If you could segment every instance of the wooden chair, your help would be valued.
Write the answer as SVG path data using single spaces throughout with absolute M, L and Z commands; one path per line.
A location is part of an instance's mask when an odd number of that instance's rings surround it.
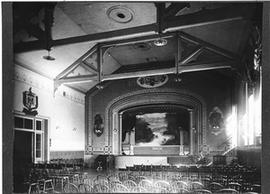
M 119 179 L 118 175 L 114 174 L 107 177 L 107 178 L 109 182 L 114 181 L 119 181 Z
M 153 192 L 153 188 L 154 189 L 152 181 L 151 181 L 147 179 L 144 179 L 140 181 L 138 185 L 138 186 L 142 187 L 148 192 Z
M 209 190 L 205 189 L 200 189 L 192 191 L 192 193 L 197 194 L 211 194 L 213 193 Z
M 108 180 L 106 176 L 104 175 L 97 175 L 96 178 L 98 180 Z
M 136 182 L 135 182 L 132 180 L 125 180 L 124 182 L 123 180 L 123 185 L 124 185 L 130 190 L 131 190 L 137 186 Z
M 79 193 L 78 187 L 76 185 L 72 183 L 68 183 L 64 185 L 64 193 Z
M 92 188 L 91 186 L 87 184 L 82 183 L 78 185 L 78 189 L 79 193 L 91 193 L 93 189 Z
M 137 186 L 133 188 L 129 191 L 132 193 L 147 193 L 147 190 L 144 188 L 140 186 Z
M 159 188 L 171 189 L 169 188 L 171 187 L 169 182 L 161 180 L 159 180 L 154 183 L 154 187 Z
M 50 177 L 53 181 L 55 189 L 56 190 L 60 190 L 58 191 L 63 192 L 64 186 L 65 184 L 69 183 L 69 177 L 67 176 L 61 175 L 60 174 L 51 176 Z
M 113 185 L 110 191 L 114 193 L 129 193 L 129 189 L 125 186 L 122 184 L 117 183 Z
M 93 187 L 93 193 L 109 193 L 110 191 L 108 186 L 103 184 L 95 184 Z
M 190 193 L 190 191 L 186 189 L 182 188 L 172 188 L 170 191 L 170 193 L 174 193 L 183 194 Z
M 40 192 L 39 184 L 37 183 L 32 183 L 31 185 L 30 183 L 28 190 L 28 194 L 39 194 Z
M 240 184 L 236 182 L 230 182 L 228 185 L 228 187 L 236 190 L 240 192 L 242 187 L 241 184 Z
M 114 181 L 109 182 L 109 189 L 111 189 L 117 184 L 122 184 L 122 182 L 118 180 L 114 180 Z
M 223 185 L 220 185 L 222 184 L 215 182 L 213 182 L 209 184 L 208 189 L 209 190 L 214 193 L 215 192 L 220 190 L 223 189 Z
M 107 178 L 102 176 L 103 177 L 97 177 L 93 179 L 92 184 L 92 185 L 101 184 L 108 186 L 109 186 L 109 182 L 108 182 Z
M 174 189 L 179 189 L 183 188 L 184 189 L 188 189 L 188 184 L 186 182 L 182 181 L 174 181 L 171 183 L 171 187 Z
M 261 191 L 261 185 L 257 184 L 255 184 L 251 185 L 251 187 L 253 192 L 257 192 L 260 193 Z
M 136 182 L 136 185 L 138 183 L 136 178 L 137 177 L 131 174 L 128 175 L 128 180 L 132 180 L 132 181 Z
M 211 183 L 211 179 L 207 177 L 204 177 L 200 179 L 200 182 L 206 187 L 204 188 L 208 188 L 209 184 Z
M 221 194 L 221 193 L 224 194 L 238 194 L 240 193 L 236 190 L 231 188 L 225 188 L 223 189 L 222 189 L 216 192 L 216 193 Z
M 137 184 L 138 183 L 142 181 L 140 180 L 146 180 L 148 178 L 145 176 L 137 176 L 136 179 Z
M 199 189 L 203 189 L 204 187 L 204 186 L 201 182 L 197 181 L 193 182 L 191 182 L 189 186 L 191 191 L 198 190 Z
M 169 188 L 156 188 L 154 191 L 154 192 L 159 193 L 171 193 Z

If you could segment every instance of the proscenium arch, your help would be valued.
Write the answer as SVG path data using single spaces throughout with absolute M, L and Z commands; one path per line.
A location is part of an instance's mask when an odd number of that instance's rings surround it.
M 108 136 L 108 144 L 111 149 L 112 154 L 121 154 L 121 141 L 119 128 L 121 123 L 119 119 L 119 115 L 120 111 L 128 109 L 134 107 L 144 105 L 149 105 L 170 104 L 179 106 L 188 107 L 193 111 L 196 119 L 193 123 L 197 134 L 197 145 L 195 149 L 195 155 L 199 152 L 201 146 L 206 145 L 206 124 L 207 120 L 206 105 L 204 99 L 200 96 L 192 92 L 185 90 L 162 88 L 155 88 L 151 89 L 145 89 L 132 92 L 120 96 L 114 99 L 110 102 L 108 104 L 105 111 L 105 125 L 109 131 Z

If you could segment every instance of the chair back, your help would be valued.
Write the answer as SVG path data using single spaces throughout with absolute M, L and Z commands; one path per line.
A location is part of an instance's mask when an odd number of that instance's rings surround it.
M 169 182 L 161 180 L 159 180 L 155 182 L 154 185 L 156 187 L 160 188 L 164 188 L 169 189 L 171 187 L 169 183 Z
M 111 191 L 111 192 L 116 193 L 128 193 L 129 191 L 129 189 L 125 186 L 122 184 L 116 183 L 112 186 Z
M 193 182 L 191 182 L 190 185 L 190 190 L 195 191 L 193 190 L 203 189 L 204 187 L 204 186 L 201 182 L 197 181 Z
M 103 184 L 98 183 L 100 184 L 95 184 L 93 187 L 93 193 L 109 193 L 110 191 L 108 186 Z
M 241 184 L 240 184 L 236 182 L 230 182 L 228 185 L 228 187 L 236 190 L 240 192 L 241 190 L 241 186 L 242 188 Z
M 91 193 L 93 189 L 90 185 L 82 183 L 78 185 L 78 187 L 79 193 Z
M 123 180 L 123 185 L 124 185 L 130 190 L 131 190 L 137 186 L 136 182 L 135 182 L 132 180 L 125 180 L 124 182 Z
M 33 183 L 29 185 L 28 194 L 39 194 L 40 193 L 39 184 L 37 183 Z
M 191 193 L 198 194 L 211 194 L 213 193 L 209 190 L 205 189 L 199 189 L 194 191 Z
M 220 185 L 222 184 L 215 182 L 213 182 L 209 184 L 208 189 L 209 190 L 212 192 L 215 192 L 219 190 L 223 189 L 223 185 Z
M 179 189 L 183 188 L 184 189 L 188 189 L 188 184 L 186 182 L 182 181 L 173 181 L 171 184 L 172 188 L 175 189 Z
M 172 188 L 170 191 L 170 193 L 174 193 L 183 194 L 189 193 L 189 190 L 182 188 Z
M 64 193 L 79 193 L 78 187 L 74 184 L 72 183 L 67 183 L 66 185 L 65 183 L 64 189 Z
M 151 181 L 147 179 L 144 179 L 139 182 L 138 186 L 142 187 L 148 192 L 153 192 L 153 187 L 154 189 L 153 185 L 152 181 Z
M 144 188 L 140 186 L 137 186 L 133 188 L 129 191 L 132 193 L 147 193 L 147 190 Z
M 218 194 L 222 194 L 220 193 L 225 194 L 239 194 L 239 192 L 237 190 L 229 188 L 224 188 L 226 189 L 222 189 L 217 192 Z

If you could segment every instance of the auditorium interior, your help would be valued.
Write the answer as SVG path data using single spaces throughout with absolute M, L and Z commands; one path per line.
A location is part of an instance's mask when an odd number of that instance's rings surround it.
M 8 41 L 7 37 L 11 36 L 11 65 L 3 64 L 3 108 L 8 107 L 3 116 L 3 142 L 10 145 L 9 152 L 3 148 L 4 160 L 3 172 L 6 183 L 3 187 L 15 193 L 188 193 L 206 194 L 217 193 L 253 194 L 264 193 L 262 174 L 262 141 L 264 132 L 262 118 L 262 84 L 265 64 L 264 59 L 265 29 L 270 29 L 269 3 L 261 2 L 197 2 L 193 1 L 153 2 L 101 2 L 95 1 L 73 2 L 61 2 L 23 2 L 3 3 L 3 12 L 11 21 L 4 24 L 10 28 L 3 29 L 3 42 Z M 6 98 L 8 91 L 10 96 Z

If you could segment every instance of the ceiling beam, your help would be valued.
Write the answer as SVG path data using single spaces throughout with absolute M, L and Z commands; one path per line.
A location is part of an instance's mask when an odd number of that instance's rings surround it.
M 55 80 L 55 83 L 60 84 L 60 85 L 63 84 L 80 83 L 82 83 L 96 81 L 97 77 L 96 75 L 79 75 L 81 76 L 76 76 L 68 77 L 57 80 Z
M 204 9 L 195 13 L 188 14 L 184 15 L 175 16 L 173 19 L 167 20 L 164 24 L 165 32 L 168 31 L 173 31 L 180 30 L 192 27 L 200 26 L 218 23 L 231 21 L 243 19 L 248 18 L 253 14 L 253 10 L 255 9 L 255 6 L 251 4 L 246 5 L 240 4 L 241 5 L 236 5 L 225 7 L 213 9 Z
M 96 51 L 97 47 L 96 45 L 94 46 L 90 49 L 83 55 L 79 58 L 63 71 L 59 74 L 56 76 L 55 80 L 58 80 L 72 72 L 76 67 L 80 65 L 83 61 L 93 53 Z
M 142 71 L 126 73 L 123 73 L 107 75 L 103 75 L 103 77 L 102 81 L 116 80 L 123 79 L 133 78 L 147 76 L 161 75 L 168 74 L 174 74 L 175 72 L 175 67 L 171 68 L 161 69 Z M 183 66 L 179 65 L 179 73 L 194 72 L 201 71 L 218 69 L 231 68 L 233 64 L 233 61 L 230 61 L 226 62 L 217 62 L 213 63 L 199 64 L 189 65 Z
M 180 63 L 182 64 L 180 65 L 185 65 L 186 64 L 196 57 L 196 56 L 200 55 L 203 51 L 203 47 L 202 46 L 198 46 L 192 53 L 183 59 L 182 60 Z
M 83 62 L 79 65 L 81 66 L 87 70 L 88 71 L 92 73 L 97 73 L 98 71 L 96 67 L 94 67 L 93 63 L 90 63 L 86 61 L 81 61 Z
M 171 67 L 173 68 L 169 68 L 152 70 L 139 71 L 126 73 L 122 73 L 107 75 L 103 75 L 101 81 L 104 81 L 115 80 L 133 78 L 147 76 L 161 75 L 168 74 L 175 74 L 175 67 Z M 199 63 L 195 63 L 188 65 L 179 65 L 179 73 L 195 72 L 200 71 L 231 68 L 233 66 L 234 62 L 235 61 L 227 61 L 225 62 L 219 62 Z M 98 81 L 98 75 L 82 75 L 80 76 L 68 77 L 57 80 L 55 80 L 55 85 L 78 83 L 83 83 L 87 82 Z
M 164 30 L 163 32 L 179 30 L 188 28 L 192 27 L 229 21 L 238 20 L 250 17 L 251 14 L 253 14 L 254 5 L 247 4 L 249 5 L 237 5 L 226 7 L 208 10 L 204 10 L 194 13 L 184 15 L 176 16 L 170 20 L 164 21 L 163 26 Z M 144 36 L 147 34 L 155 34 L 158 30 L 156 23 L 152 23 L 154 24 L 150 24 L 112 31 L 91 34 L 80 36 L 66 38 L 54 40 L 50 41 L 52 46 L 57 46 L 69 44 L 73 44 L 82 42 L 93 41 L 102 42 L 114 40 L 125 39 L 129 38 L 132 36 Z M 14 52 L 24 52 L 32 50 L 39 50 L 47 48 L 44 41 L 36 40 L 38 41 L 33 41 L 17 43 L 14 47 Z
M 82 42 L 93 41 L 100 41 L 98 42 L 108 41 L 121 38 L 122 39 L 130 38 L 132 36 L 144 36 L 146 32 L 147 33 L 155 33 L 155 32 L 157 28 L 156 24 L 149 24 L 147 25 L 139 26 L 128 28 L 118 30 L 103 32 L 73 37 L 54 40 L 50 42 L 52 46 L 59 46 L 69 44 L 73 44 Z M 23 52 L 33 50 L 38 50 L 45 49 L 45 42 L 43 41 L 30 41 L 28 42 L 23 42 L 19 43 L 14 46 L 14 51 L 18 53 L 19 52 Z
M 183 39 L 190 42 L 194 44 L 200 45 L 209 50 L 225 57 L 229 59 L 237 59 L 238 57 L 237 55 L 225 49 L 219 47 L 208 42 L 202 40 L 196 37 L 191 35 L 184 32 L 179 32 L 179 36 Z
M 185 8 L 189 8 L 190 6 L 190 4 L 188 3 L 180 2 L 180 3 L 178 2 L 176 3 L 171 3 L 166 9 L 165 8 L 164 19 L 169 19 L 169 18 L 174 16 L 179 12 Z
M 144 42 L 147 42 L 156 40 L 158 38 L 171 38 L 177 34 L 174 31 L 173 33 L 167 32 L 169 33 L 159 34 L 161 35 L 155 34 L 145 36 L 132 38 L 122 40 L 117 40 L 101 43 L 100 43 L 102 48 L 105 47 L 121 46 L 133 44 Z

